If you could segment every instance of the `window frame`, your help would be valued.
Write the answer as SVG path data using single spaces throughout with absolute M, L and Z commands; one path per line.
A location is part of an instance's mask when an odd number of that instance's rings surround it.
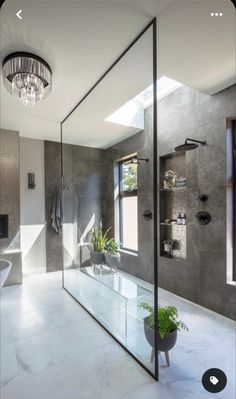
M 233 281 L 236 281 L 236 120 L 233 120 L 232 123 L 232 174 L 232 184 L 233 204 L 233 268 L 232 272 Z
M 126 191 L 122 190 L 123 178 L 123 169 L 122 171 L 123 164 L 133 159 L 137 159 L 137 155 L 133 156 L 131 156 L 127 158 L 123 159 L 118 162 L 119 184 L 119 229 L 120 249 L 122 250 L 136 254 L 138 253 L 138 247 L 137 250 L 123 246 L 123 210 L 122 199 L 126 197 L 137 197 L 137 201 L 138 199 L 138 188 L 134 190 L 130 191 Z M 137 220 L 138 218 L 138 213 L 137 215 Z

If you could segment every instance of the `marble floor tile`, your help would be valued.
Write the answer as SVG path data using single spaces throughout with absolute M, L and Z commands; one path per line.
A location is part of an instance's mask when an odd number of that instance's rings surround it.
M 21 313 L 17 315 L 10 315 L 7 320 L 8 320 L 7 333 L 8 331 L 8 340 L 13 341 L 18 339 L 22 339 L 36 335 L 40 333 L 48 331 L 57 327 L 63 326 L 83 319 L 89 317 L 87 312 L 80 306 L 74 301 L 69 303 L 65 302 L 58 306 L 51 306 L 37 311 Z
M 1 394 L 1 399 L 143 399 L 211 399 L 213 394 L 206 393 L 201 384 L 201 378 L 204 371 L 212 367 L 219 367 L 227 373 L 228 385 L 222 393 L 213 396 L 219 399 L 235 399 L 235 365 L 236 331 L 234 322 L 163 290 L 159 289 L 159 304 L 173 304 L 178 308 L 180 317 L 189 325 L 190 332 L 179 332 L 176 346 L 170 353 L 171 366 L 167 368 L 160 367 L 160 380 L 157 384 L 104 330 L 66 291 L 61 289 L 61 273 L 56 272 L 24 278 L 24 285 L 4 288 L 1 294 Z M 99 287 L 92 288 L 78 280 L 75 273 L 71 273 L 67 275 L 77 296 L 78 288 L 75 282 L 80 284 L 81 299 L 90 306 L 89 310 L 95 313 L 114 329 L 122 330 L 125 321 L 123 302 L 117 304 L 114 295 L 109 296 L 107 291 L 99 295 Z M 141 299 L 129 301 L 127 308 L 128 314 L 127 347 L 152 370 L 154 365 L 150 363 L 151 348 L 146 340 L 143 329 L 143 318 L 146 314 L 139 306 Z M 164 365 L 164 357 L 162 353 L 159 357 L 160 366 Z M 150 290 L 150 284 L 143 282 L 143 286 Z M 154 300 L 151 297 L 144 300 L 150 303 Z M 139 285 L 141 279 L 134 279 Z
M 64 345 L 68 348 L 70 358 L 71 357 L 80 356 L 85 354 L 98 348 L 99 347 L 104 345 L 113 341 L 113 338 L 101 327 L 98 328 L 98 323 L 90 317 L 80 321 L 72 323 L 66 326 L 59 327 L 58 330 L 60 334 L 64 341 Z
M 122 397 L 122 399 L 182 399 L 173 394 L 167 387 L 160 383 L 157 383 L 153 381 L 142 385 L 142 386 L 137 389 Z
M 0 358 L 1 362 L 0 373 L 0 378 L 1 386 L 5 386 L 6 385 L 11 381 L 18 376 L 19 371 L 18 369 L 18 365 L 16 355 L 14 348 L 12 344 L 8 343 L 3 346 L 2 345 Z
M 8 301 L 5 297 L 2 301 L 2 305 L 3 309 L 7 309 L 7 315 L 15 317 L 18 315 L 23 313 L 36 311 L 42 309 L 63 304 L 65 302 L 74 302 L 73 298 L 71 298 L 63 289 L 59 289 L 51 292 L 49 291 L 41 293 L 37 295 L 23 296 L 19 301 L 19 298 L 12 300 Z
M 65 364 L 48 369 L 47 372 L 40 372 L 21 377 L 21 380 L 17 379 L 4 387 L 2 391 L 2 399 L 17 398 L 16 395 L 18 388 L 23 395 L 24 399 L 51 399 L 54 397 L 57 399 L 91 399 L 95 398 L 100 399 L 118 399 L 147 382 L 152 382 L 152 378 L 116 343 L 112 342 L 83 356 L 79 356 L 66 362 Z
M 64 340 L 60 333 L 55 329 L 48 332 L 42 333 L 26 339 L 22 340 L 18 340 L 13 343 L 19 368 L 22 374 L 36 373 L 40 371 L 48 369 L 48 368 L 61 363 L 69 357 L 70 351 L 69 347 L 66 345 Z

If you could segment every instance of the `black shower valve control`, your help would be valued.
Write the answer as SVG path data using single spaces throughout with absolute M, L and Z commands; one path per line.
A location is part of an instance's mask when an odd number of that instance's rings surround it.
M 200 194 L 198 198 L 200 201 L 204 203 L 208 201 L 208 195 L 206 194 Z
M 206 225 L 210 223 L 211 221 L 211 216 L 209 212 L 205 211 L 200 211 L 195 215 L 196 221 L 197 219 L 198 224 L 202 225 Z
M 152 220 L 152 218 L 153 216 L 151 211 L 149 210 L 145 210 L 143 214 L 143 216 L 145 219 L 146 220 Z

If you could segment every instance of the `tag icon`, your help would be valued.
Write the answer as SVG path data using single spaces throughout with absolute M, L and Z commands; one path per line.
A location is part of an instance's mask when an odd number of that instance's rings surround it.
M 213 368 L 209 369 L 203 374 L 202 379 L 202 384 L 203 386 L 206 390 L 207 391 L 211 393 L 218 393 L 224 390 L 227 384 L 227 378 L 224 372 L 221 370 L 217 368 Z
M 214 376 L 210 376 L 210 381 L 214 386 L 218 384 L 219 380 Z

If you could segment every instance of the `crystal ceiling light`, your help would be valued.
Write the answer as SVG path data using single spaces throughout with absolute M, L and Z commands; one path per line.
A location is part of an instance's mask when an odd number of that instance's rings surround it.
M 51 91 L 52 85 L 52 74 L 50 66 L 41 58 L 33 54 L 22 52 L 18 52 L 8 55 L 3 62 L 3 76 L 4 84 L 8 92 L 16 97 L 20 98 L 24 105 L 31 106 L 48 96 Z

